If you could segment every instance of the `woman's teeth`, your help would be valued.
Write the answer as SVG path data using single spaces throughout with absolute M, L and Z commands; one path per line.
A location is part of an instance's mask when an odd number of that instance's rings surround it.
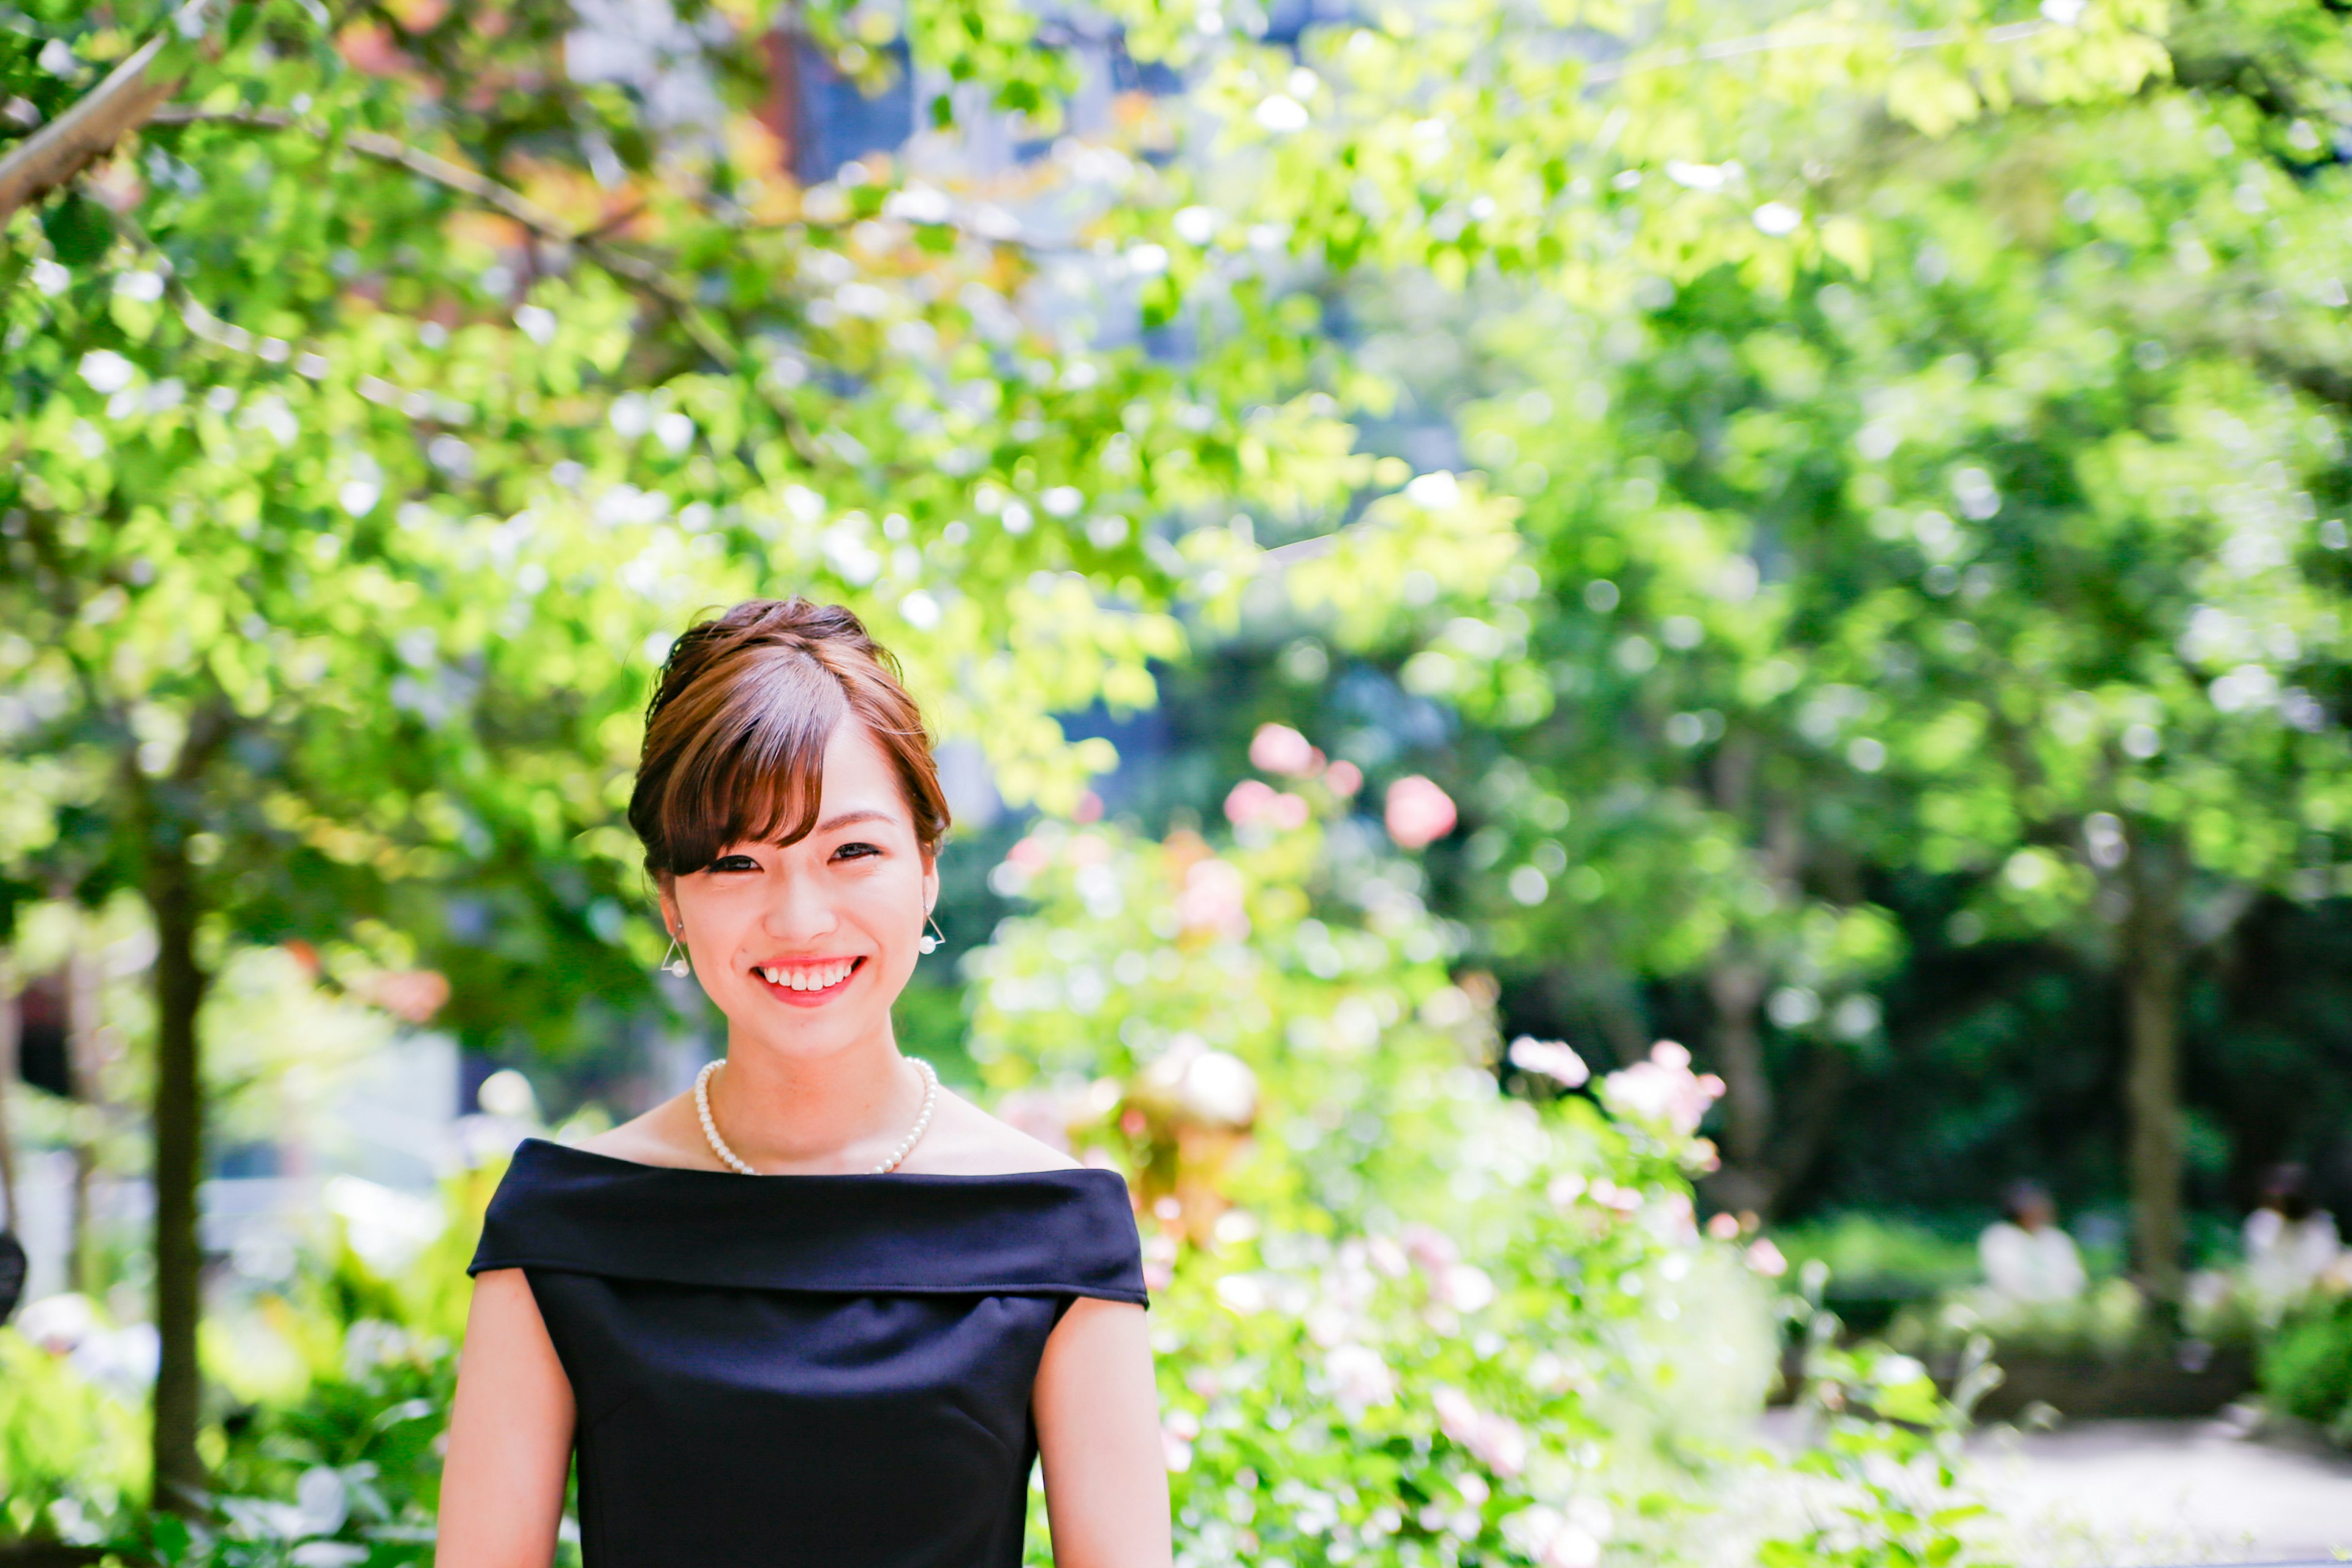
M 771 984 L 788 989 L 807 992 L 823 990 L 838 984 L 847 976 L 855 966 L 855 960 L 843 960 L 816 966 L 762 966 L 755 971 Z

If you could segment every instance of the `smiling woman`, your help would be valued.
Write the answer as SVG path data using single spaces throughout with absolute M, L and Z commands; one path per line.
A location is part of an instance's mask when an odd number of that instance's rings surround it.
M 785 1560 L 844 1568 L 1020 1563 L 1030 1464 L 1042 1455 L 1055 1561 L 1063 1568 L 1154 1568 L 1170 1561 L 1168 1508 L 1136 1228 L 1122 1179 L 1074 1163 L 940 1088 L 931 1068 L 898 1052 L 889 1010 L 919 959 L 948 819 L 923 722 L 889 658 L 849 611 L 796 600 L 751 603 L 690 629 L 673 648 L 653 701 L 632 811 L 668 929 L 728 1026 L 728 1052 L 685 1094 L 577 1149 L 529 1141 L 520 1150 L 485 1223 L 444 1485 L 438 1562 L 447 1568 L 544 1568 L 553 1552 L 569 1462 L 577 1453 L 583 1568 Z

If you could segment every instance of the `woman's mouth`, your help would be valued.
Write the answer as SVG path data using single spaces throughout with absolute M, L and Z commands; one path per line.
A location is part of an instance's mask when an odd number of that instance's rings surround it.
M 805 1007 L 821 1005 L 840 994 L 865 963 L 865 957 L 794 962 L 754 966 L 753 971 L 772 995 L 788 1005 Z

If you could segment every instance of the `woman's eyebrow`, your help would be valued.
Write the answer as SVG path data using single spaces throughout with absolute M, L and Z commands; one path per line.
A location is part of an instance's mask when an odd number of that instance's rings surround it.
M 814 831 L 819 833 L 830 832 L 842 827 L 867 821 L 894 822 L 899 820 L 895 814 L 877 808 L 857 808 L 836 815 L 819 823 Z

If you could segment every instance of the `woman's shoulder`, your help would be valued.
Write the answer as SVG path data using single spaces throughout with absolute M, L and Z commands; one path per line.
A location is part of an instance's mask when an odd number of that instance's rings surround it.
M 915 1174 L 1010 1175 L 1082 1169 L 1081 1164 L 1069 1154 L 998 1119 L 961 1095 L 942 1088 L 932 1124 L 901 1169 Z
M 688 1092 L 672 1097 L 640 1115 L 576 1143 L 579 1149 L 613 1159 L 659 1168 L 713 1170 L 721 1168 L 701 1135 Z

